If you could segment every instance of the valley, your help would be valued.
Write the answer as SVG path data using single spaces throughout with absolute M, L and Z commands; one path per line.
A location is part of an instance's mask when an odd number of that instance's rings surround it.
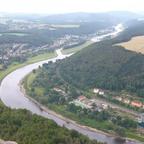
M 0 133 L 0 139 L 14 141 L 19 144 L 27 143 L 34 144 L 42 143 L 46 144 L 65 143 L 97 144 L 101 143 L 114 144 L 130 144 L 128 143 L 140 144 L 144 142 L 144 131 L 143 127 L 144 121 L 144 99 L 143 78 L 144 58 L 142 49 L 144 32 L 143 21 L 136 20 L 131 25 L 125 20 L 132 19 L 128 16 L 126 19 L 120 16 L 117 18 L 114 13 L 90 14 L 83 14 L 79 14 L 57 15 L 53 16 L 32 18 L 4 18 L 0 19 L 0 78 L 1 82 L 0 91 L 0 96 L 2 103 L 0 103 L 0 129 L 4 129 Z M 38 129 L 41 129 L 41 135 Z M 93 19 L 94 15 L 97 18 Z

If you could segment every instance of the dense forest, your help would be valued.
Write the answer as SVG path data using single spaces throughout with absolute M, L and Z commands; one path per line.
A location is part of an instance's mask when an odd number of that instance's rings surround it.
M 144 85 L 143 80 L 144 72 L 143 74 L 144 68 L 144 56 L 141 54 L 137 54 L 133 52 L 129 51 L 117 46 L 112 46 L 111 42 L 109 41 L 104 41 L 97 44 L 95 44 L 71 57 L 67 59 L 60 63 L 59 68 L 60 73 L 64 79 L 75 86 L 83 89 L 88 88 L 92 88 L 96 87 L 113 90 L 121 90 L 125 89 L 132 92 L 136 92 L 140 94 L 142 94 Z
M 144 85 L 143 81 L 144 75 L 144 56 L 141 54 L 136 53 L 126 50 L 119 46 L 114 46 L 115 42 L 122 41 L 130 38 L 135 35 L 140 35 L 144 34 L 144 27 L 143 23 L 139 23 L 137 24 L 133 26 L 133 25 L 116 38 L 112 40 L 108 40 L 97 43 L 92 45 L 69 58 L 66 59 L 59 64 L 59 71 L 62 77 L 67 81 L 75 86 L 83 89 L 97 87 L 112 90 L 126 90 L 128 91 L 137 93 L 138 95 L 143 97 L 144 93 Z
M 89 140 L 88 138 L 84 136 L 73 130 L 70 131 L 63 127 L 58 126 L 56 123 L 50 120 L 41 117 L 31 113 L 26 110 L 12 110 L 6 107 L 0 102 L 0 138 L 6 140 L 11 140 L 15 141 L 19 144 L 68 144 L 66 143 L 73 144 L 99 144 L 95 141 Z

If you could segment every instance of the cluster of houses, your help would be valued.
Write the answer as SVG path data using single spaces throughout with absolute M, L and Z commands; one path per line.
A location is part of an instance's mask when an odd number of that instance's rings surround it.
M 32 48 L 28 48 L 28 45 L 27 44 L 19 43 L 12 43 L 10 44 L 0 44 L 0 47 L 3 48 L 3 53 L 0 54 L 0 60 L 9 60 L 11 58 L 15 57 L 22 56 L 28 53 L 28 52 L 32 52 Z
M 94 88 L 93 91 L 94 93 L 100 95 L 104 95 L 105 94 L 103 90 L 96 88 Z
M 99 112 L 103 110 L 108 109 L 109 106 L 107 104 L 98 102 L 94 99 L 89 99 L 84 96 L 79 96 L 79 97 L 71 102 L 70 101 L 70 105 L 72 103 L 76 105 L 77 106 L 81 107 L 82 108 L 89 109 L 95 111 L 99 111 Z
M 114 99 L 125 104 L 127 104 L 133 107 L 141 108 L 144 109 L 144 103 L 137 100 L 130 100 L 129 98 L 119 97 L 121 96 L 117 96 L 112 98 Z M 106 95 L 104 91 L 100 89 L 96 88 L 94 88 L 93 91 L 93 93 L 97 94 L 101 96 L 105 96 Z
M 130 105 L 130 106 L 144 109 L 144 103 L 141 102 L 137 100 L 131 100 L 127 98 L 119 97 L 117 97 L 113 98 L 120 102 Z
M 55 40 L 54 40 L 52 45 L 50 45 L 50 48 L 57 48 L 61 47 L 66 48 L 74 47 L 76 45 L 82 44 L 80 43 L 83 42 L 87 39 L 83 36 L 73 35 L 66 35 L 64 36 L 59 38 Z

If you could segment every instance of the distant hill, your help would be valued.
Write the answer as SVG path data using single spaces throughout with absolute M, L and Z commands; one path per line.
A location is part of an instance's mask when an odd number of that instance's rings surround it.
M 41 16 L 41 20 L 48 22 L 52 22 L 71 23 L 88 22 L 104 22 L 116 24 L 115 23 L 123 22 L 127 21 L 131 19 L 135 19 L 141 17 L 141 15 L 139 14 L 134 13 L 125 11 L 113 11 L 113 12 L 97 13 L 73 13 L 63 14 L 53 15 L 42 17 Z

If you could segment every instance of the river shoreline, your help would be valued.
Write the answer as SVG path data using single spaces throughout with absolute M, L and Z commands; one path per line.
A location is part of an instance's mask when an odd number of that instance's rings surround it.
M 89 130 L 93 132 L 97 132 L 101 134 L 103 134 L 109 137 L 115 137 L 116 139 L 116 135 L 104 132 L 100 130 L 90 127 L 79 124 L 75 121 L 65 117 L 49 109 L 47 109 L 49 108 L 45 106 L 40 103 L 31 97 L 27 95 L 26 91 L 22 83 L 23 83 L 23 79 L 19 84 L 21 92 L 23 93 L 25 97 L 26 97 L 31 101 L 37 105 L 41 110 L 42 111 L 44 111 L 50 114 L 54 115 L 59 118 L 63 120 L 68 124 L 69 123 L 71 123 L 77 126 L 77 127 L 84 128 L 87 130 Z

